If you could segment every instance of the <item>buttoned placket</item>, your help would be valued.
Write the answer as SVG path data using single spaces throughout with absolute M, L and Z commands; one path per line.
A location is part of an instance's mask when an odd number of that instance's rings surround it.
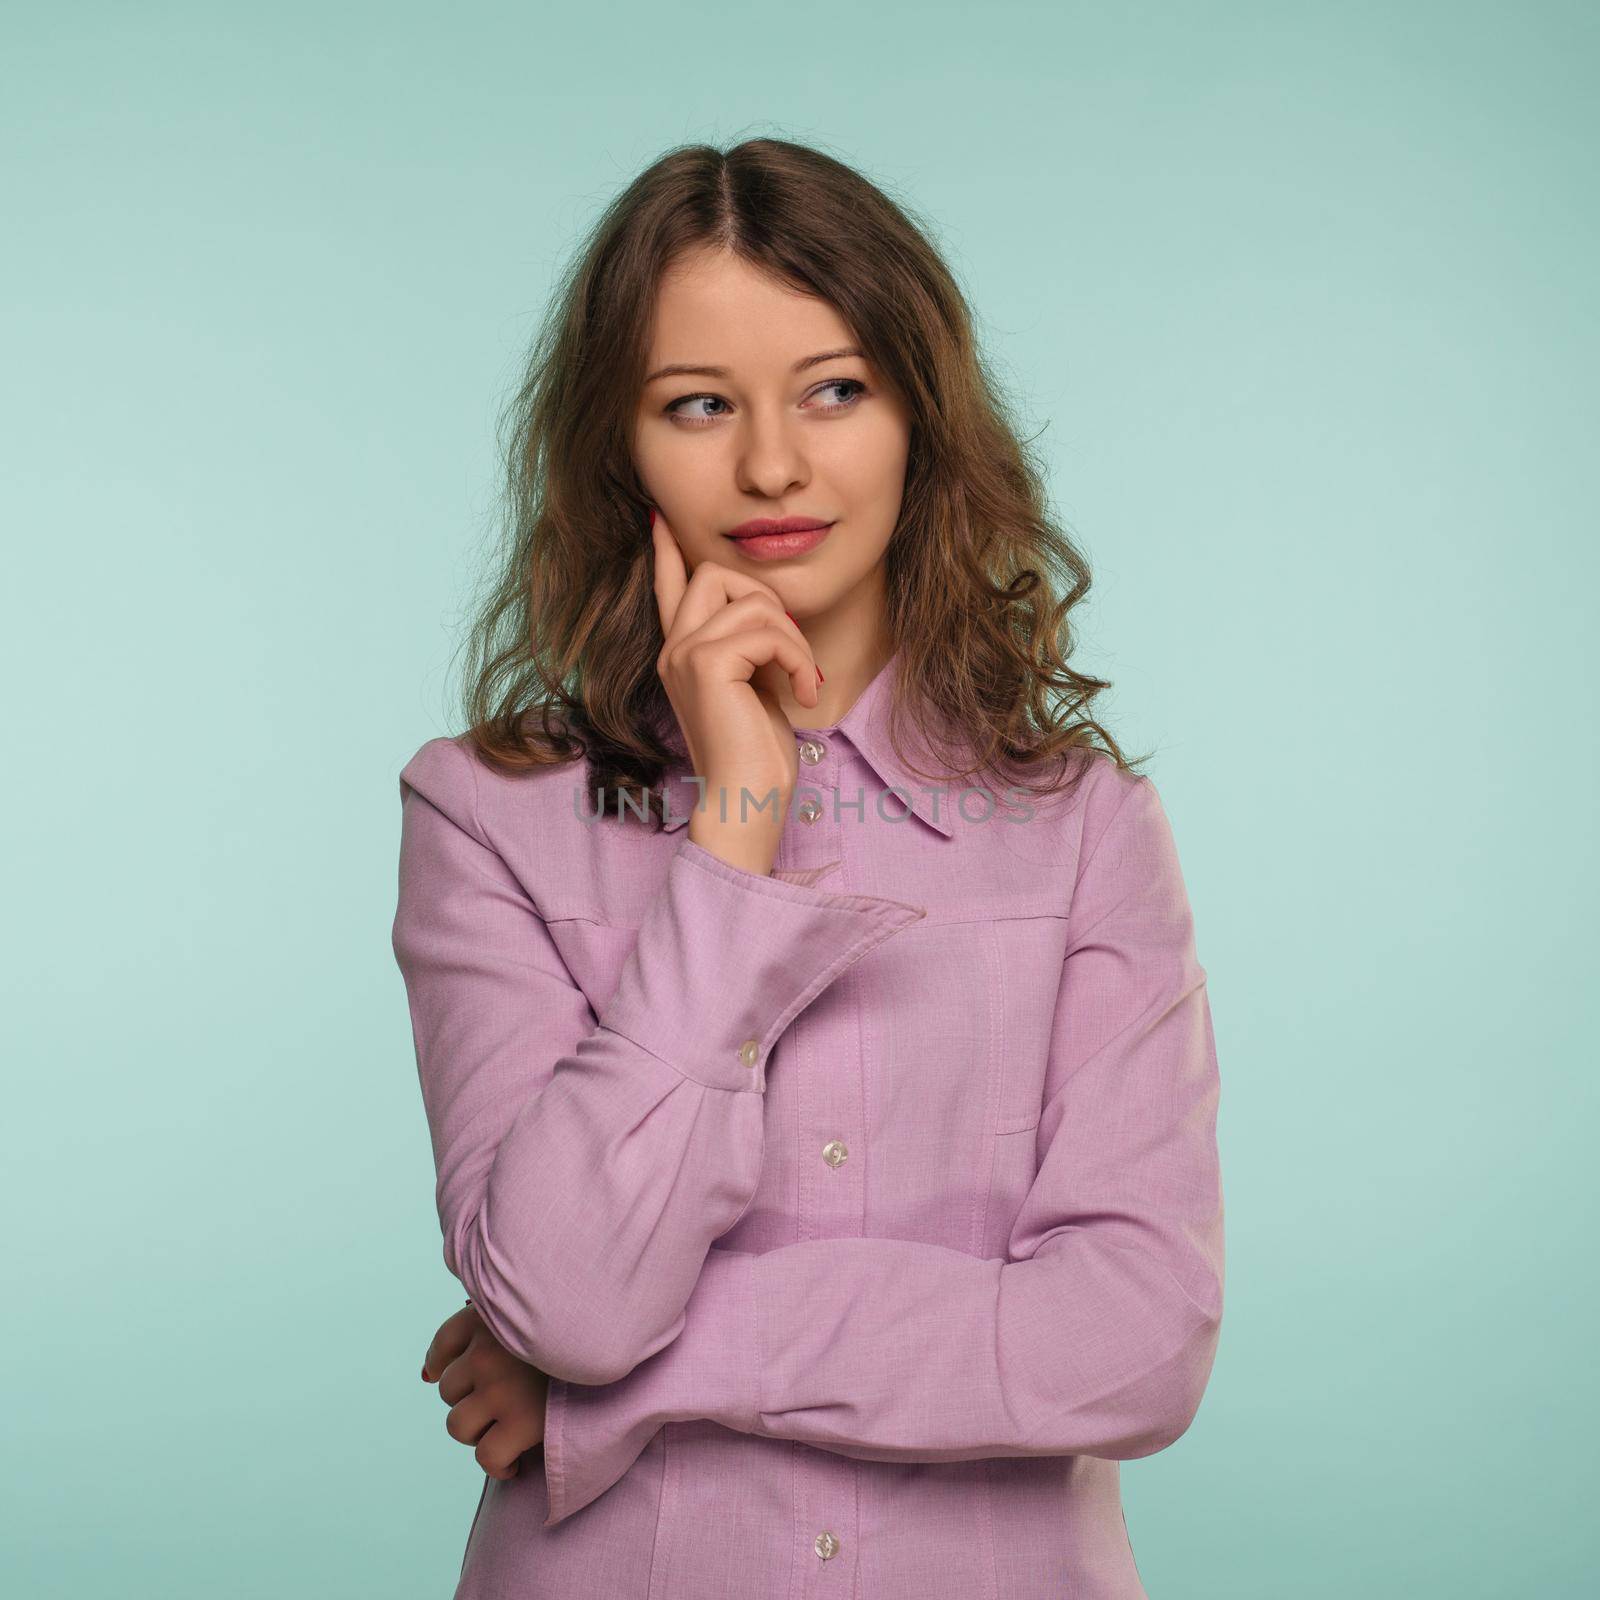
M 774 1128 L 791 1127 L 797 1139 L 796 1241 L 865 1235 L 864 1141 L 865 1089 L 860 1044 L 871 1032 L 857 1013 L 861 1001 L 853 976 L 847 974 L 824 1006 L 800 1014 L 788 1035 L 791 1072 L 768 1107 L 778 1113 Z M 780 839 L 775 865 L 785 869 L 834 867 L 817 887 L 848 894 L 858 887 L 848 879 L 851 863 L 860 860 L 872 818 L 866 765 L 837 727 L 797 729 L 797 790 Z M 800 1594 L 851 1594 L 855 1587 L 859 1463 L 848 1457 L 794 1443 L 795 1538 L 804 1548 Z M 856 828 L 859 835 L 846 842 L 844 829 Z

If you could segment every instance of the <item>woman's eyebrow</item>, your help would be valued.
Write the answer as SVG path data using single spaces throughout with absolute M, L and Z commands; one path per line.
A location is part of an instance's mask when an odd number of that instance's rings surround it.
M 673 363 L 662 367 L 649 374 L 644 381 L 648 383 L 664 377 L 693 375 L 726 378 L 731 375 L 730 370 L 721 366 Z M 857 347 L 843 347 L 803 357 L 794 364 L 790 371 L 798 373 L 825 362 L 855 357 L 865 360 L 864 353 Z

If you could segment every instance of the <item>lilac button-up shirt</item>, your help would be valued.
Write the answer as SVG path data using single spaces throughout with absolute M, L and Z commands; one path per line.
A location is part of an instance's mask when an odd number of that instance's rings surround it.
M 909 772 L 889 744 L 886 714 L 896 655 L 834 726 L 796 729 L 800 781 L 770 877 L 729 866 L 683 831 L 698 790 L 679 775 L 666 832 L 597 811 L 581 762 L 511 779 L 479 763 L 464 740 L 429 739 L 403 769 L 399 899 L 392 940 L 408 993 L 447 1262 L 502 1345 L 550 1375 L 545 1444 L 511 1481 L 485 1479 L 456 1600 L 693 1600 L 1143 1597 L 1119 1502 L 1119 1463 L 1170 1446 L 1195 1417 L 1217 1350 L 1223 1287 L 1223 1206 L 1215 1135 L 1219 1085 L 1209 1000 L 1174 841 L 1155 787 L 1098 756 L 1074 795 L 1029 800 L 1027 821 Z

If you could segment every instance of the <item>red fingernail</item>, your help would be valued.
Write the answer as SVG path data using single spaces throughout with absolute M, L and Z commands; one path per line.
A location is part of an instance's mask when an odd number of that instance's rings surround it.
M 423 1381 L 429 1381 L 429 1377 L 428 1370 L 425 1364 L 421 1367 L 421 1377 Z
M 648 520 L 648 527 L 652 529 L 656 518 L 656 514 L 654 506 L 647 508 Z

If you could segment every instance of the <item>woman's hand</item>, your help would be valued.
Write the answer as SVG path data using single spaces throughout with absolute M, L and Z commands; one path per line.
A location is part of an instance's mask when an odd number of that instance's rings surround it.
M 507 1479 L 517 1476 L 520 1456 L 543 1442 L 548 1377 L 509 1353 L 489 1331 L 471 1302 L 440 1325 L 430 1345 L 421 1370 L 424 1381 L 437 1379 L 439 1397 L 451 1405 L 445 1424 L 447 1433 L 460 1443 L 474 1445 L 477 1461 L 489 1477 Z
M 805 636 L 771 587 L 719 563 L 703 560 L 689 577 L 682 552 L 659 510 L 653 515 L 654 586 L 664 639 L 656 666 L 684 734 L 694 772 L 704 780 L 705 805 L 696 802 L 689 826 L 692 841 L 732 864 L 763 875 L 770 872 L 797 777 L 797 746 L 777 693 L 786 682 L 801 705 L 816 706 L 821 676 Z M 690 800 L 673 796 L 675 810 Z

